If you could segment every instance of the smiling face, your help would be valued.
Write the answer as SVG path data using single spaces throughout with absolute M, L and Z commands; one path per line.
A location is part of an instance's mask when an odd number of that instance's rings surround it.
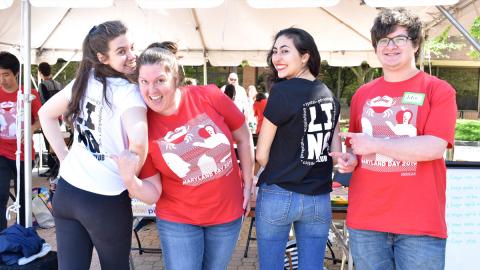
M 284 35 L 282 35 L 276 39 L 275 43 L 272 50 L 272 62 L 278 74 L 278 78 L 283 78 L 290 79 L 296 77 L 301 74 L 306 70 L 308 71 L 308 68 L 306 66 L 309 56 L 308 54 L 300 55 L 299 51 L 296 48 L 292 39 Z
M 150 109 L 162 115 L 168 116 L 172 114 L 177 110 L 176 93 L 181 90 L 177 90 L 176 79 L 171 72 L 168 72 L 163 64 L 151 64 L 149 65 L 142 65 L 139 70 L 139 78 L 138 80 L 140 91 L 145 102 Z
M 129 40 L 126 35 L 121 35 L 109 41 L 109 50 L 106 56 L 100 53 L 97 53 L 97 56 L 100 62 L 111 67 L 115 70 L 121 73 L 126 74 L 132 74 L 135 72 L 136 64 L 136 57 L 133 51 L 133 44 Z
M 414 46 L 411 40 L 407 40 L 407 41 L 403 46 L 399 46 L 390 41 L 387 46 L 377 46 L 376 51 L 377 56 L 385 72 L 394 71 L 399 71 L 408 70 L 415 67 L 415 53 L 419 48 Z M 392 38 L 400 36 L 404 36 L 408 37 L 408 33 L 406 27 L 397 26 L 394 31 L 385 37 Z

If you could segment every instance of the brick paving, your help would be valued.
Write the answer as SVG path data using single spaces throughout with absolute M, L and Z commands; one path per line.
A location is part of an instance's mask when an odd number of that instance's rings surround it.
M 244 223 L 241 230 L 240 236 L 233 254 L 232 259 L 227 270 L 251 270 L 258 269 L 258 261 L 257 244 L 255 240 L 250 241 L 249 251 L 248 249 L 247 259 L 243 257 L 246 245 L 248 230 L 250 223 L 250 217 Z M 139 255 L 139 251 L 133 250 L 131 253 L 135 270 L 141 270 L 164 269 L 162 261 L 161 254 L 145 253 Z M 152 222 L 143 227 L 138 233 L 141 240 L 142 247 L 151 248 L 159 248 L 160 245 L 155 224 Z M 57 250 L 55 238 L 55 228 L 47 229 L 38 228 L 39 235 L 52 245 L 52 250 Z M 36 176 L 36 170 L 35 168 L 32 187 L 48 186 L 48 181 L 44 178 L 40 178 Z M 340 270 L 340 263 L 332 264 L 331 260 L 325 259 L 325 269 L 332 270 Z M 90 270 L 101 270 L 97 254 L 94 252 Z M 334 242 L 334 251 L 337 258 L 341 256 L 341 253 Z M 132 248 L 138 247 L 134 235 L 132 235 Z M 326 256 L 331 257 L 330 253 L 327 249 Z M 253 235 L 255 235 L 255 229 L 253 229 Z

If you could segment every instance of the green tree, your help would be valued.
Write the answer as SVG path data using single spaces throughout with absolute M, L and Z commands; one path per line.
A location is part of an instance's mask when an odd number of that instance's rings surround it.
M 465 46 L 465 44 L 462 44 L 451 42 L 449 33 L 451 29 L 451 26 L 448 26 L 441 34 L 433 38 L 428 38 L 424 44 L 424 50 L 428 55 L 433 54 L 438 57 L 443 58 L 449 58 L 448 52 L 455 50 L 459 50 Z
M 478 42 L 480 39 L 480 16 L 477 16 L 474 21 L 471 28 L 470 29 L 470 33 L 474 39 L 475 38 Z M 479 59 L 480 57 L 480 52 L 478 51 L 473 48 L 472 47 L 469 53 L 469 56 L 474 59 Z

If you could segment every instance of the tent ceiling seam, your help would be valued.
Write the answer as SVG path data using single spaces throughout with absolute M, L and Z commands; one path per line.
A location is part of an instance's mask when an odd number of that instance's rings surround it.
M 53 29 L 46 38 L 39 48 L 38 53 L 38 55 L 42 55 L 41 54 L 43 50 L 45 45 L 51 37 L 56 31 L 65 19 L 67 15 L 71 12 L 72 9 L 70 7 L 64 14 L 57 24 L 55 26 Z

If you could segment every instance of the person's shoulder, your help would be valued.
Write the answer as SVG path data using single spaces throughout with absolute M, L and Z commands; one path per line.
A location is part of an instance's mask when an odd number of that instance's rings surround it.
M 184 86 L 183 88 L 188 91 L 196 94 L 200 94 L 220 92 L 221 90 L 214 84 L 211 84 L 207 85 L 194 85 Z
M 113 86 L 117 86 L 122 87 L 120 86 L 127 87 L 131 87 L 131 85 L 137 85 L 123 78 L 115 77 L 108 77 L 107 80 L 108 84 L 112 85 Z

